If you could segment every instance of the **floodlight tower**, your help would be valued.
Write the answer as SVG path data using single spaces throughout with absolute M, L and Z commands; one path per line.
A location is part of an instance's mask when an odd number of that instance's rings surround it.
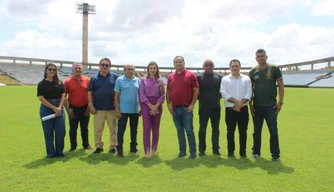
M 82 13 L 83 15 L 83 24 L 82 43 L 82 63 L 85 68 L 87 68 L 88 64 L 88 14 L 96 14 L 96 7 L 97 6 L 86 3 L 77 3 L 76 6 L 76 12 L 78 13 Z

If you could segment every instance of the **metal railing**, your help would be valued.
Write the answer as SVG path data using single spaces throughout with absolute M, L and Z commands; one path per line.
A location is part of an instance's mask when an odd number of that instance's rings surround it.
M 74 62 L 74 61 L 52 60 L 48 59 L 30 58 L 20 57 L 4 56 L 0 56 L 0 64 L 26 65 L 33 66 L 38 66 L 45 65 L 48 63 L 53 63 L 60 67 L 61 68 L 71 68 L 71 67 Z M 278 65 L 278 67 L 282 70 L 285 68 L 290 68 L 294 67 L 296 68 L 291 70 L 293 71 L 297 71 L 299 66 L 303 66 L 310 65 L 311 67 L 311 71 L 313 71 L 314 67 L 315 64 L 328 63 L 328 68 L 332 67 L 331 66 L 331 62 L 334 61 L 334 57 L 329 57 L 321 59 L 302 62 L 289 64 Z M 98 69 L 98 63 L 89 63 L 84 67 L 90 70 L 94 69 Z M 229 72 L 229 68 L 227 67 L 215 67 L 215 70 L 222 72 L 227 73 Z M 188 67 L 187 65 L 187 69 L 189 70 L 198 72 L 203 71 L 203 67 Z M 120 65 L 114 64 L 111 66 L 118 71 L 123 71 L 123 69 L 124 65 Z M 163 71 L 163 70 L 173 72 L 175 68 L 171 67 L 166 67 L 160 66 L 159 69 Z M 147 66 L 135 66 L 137 71 L 146 71 Z M 249 70 L 253 67 L 243 67 L 242 70 Z

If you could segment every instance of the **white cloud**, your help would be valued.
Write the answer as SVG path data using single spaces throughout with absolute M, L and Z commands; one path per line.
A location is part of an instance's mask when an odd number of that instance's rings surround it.
M 185 56 L 187 66 L 201 66 L 203 61 L 208 58 L 214 59 L 216 66 L 226 67 L 231 59 L 236 58 L 240 59 L 244 66 L 251 66 L 255 64 L 254 53 L 259 47 L 267 50 L 269 57 L 269 61 L 278 64 L 283 64 L 314 59 L 331 56 L 334 52 L 333 28 L 327 28 L 303 25 L 295 23 L 280 25 L 276 26 L 270 22 L 272 18 L 282 18 L 289 17 L 296 11 L 293 7 L 297 2 L 290 0 L 273 0 L 269 2 L 258 0 L 251 1 L 217 0 L 186 0 L 182 1 L 176 0 L 157 1 L 151 0 L 132 1 L 128 0 L 108 1 L 87 1 L 96 5 L 96 15 L 89 15 L 89 62 L 97 62 L 103 57 L 110 57 L 113 63 L 119 64 L 132 63 L 136 65 L 146 65 L 153 60 L 164 66 L 172 66 L 172 60 L 176 54 Z M 43 5 L 43 14 L 35 14 L 28 18 L 29 13 L 16 4 L 10 4 L 8 0 L 2 6 L 6 12 L 1 14 L 13 19 L 18 23 L 33 22 L 31 29 L 17 31 L 14 39 L 7 40 L 4 44 L 0 44 L 0 49 L 4 55 L 66 60 L 81 60 L 82 15 L 75 13 L 75 1 L 60 0 L 56 1 L 46 1 Z M 300 4 L 313 2 L 299 0 Z M 271 31 L 264 31 L 261 29 L 268 29 L 270 24 Z M 21 21 L 20 17 L 28 17 Z M 34 4 L 42 2 L 38 0 Z
M 312 15 L 317 16 L 334 16 L 334 1 L 332 0 L 324 0 L 319 2 L 318 2 L 313 5 L 312 11 Z

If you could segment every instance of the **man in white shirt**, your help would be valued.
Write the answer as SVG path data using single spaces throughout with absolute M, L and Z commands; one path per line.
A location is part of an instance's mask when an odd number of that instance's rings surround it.
M 221 94 L 224 99 L 225 109 L 225 120 L 227 127 L 227 137 L 228 145 L 227 143 L 228 153 L 228 158 L 234 157 L 234 152 L 235 148 L 234 137 L 236 126 L 238 123 L 240 149 L 239 153 L 241 158 L 247 158 L 246 151 L 247 131 L 249 118 L 248 109 L 248 102 L 251 98 L 252 94 L 252 89 L 251 82 L 248 76 L 241 74 L 240 71 L 241 65 L 239 60 L 234 59 L 230 61 L 230 69 L 231 73 L 223 78 L 221 82 Z

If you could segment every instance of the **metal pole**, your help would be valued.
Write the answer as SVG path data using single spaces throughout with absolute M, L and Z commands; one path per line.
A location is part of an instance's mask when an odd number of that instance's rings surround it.
M 82 43 L 82 63 L 84 68 L 87 69 L 88 59 L 88 10 L 88 5 L 89 4 L 85 3 L 83 5 L 83 26 Z

